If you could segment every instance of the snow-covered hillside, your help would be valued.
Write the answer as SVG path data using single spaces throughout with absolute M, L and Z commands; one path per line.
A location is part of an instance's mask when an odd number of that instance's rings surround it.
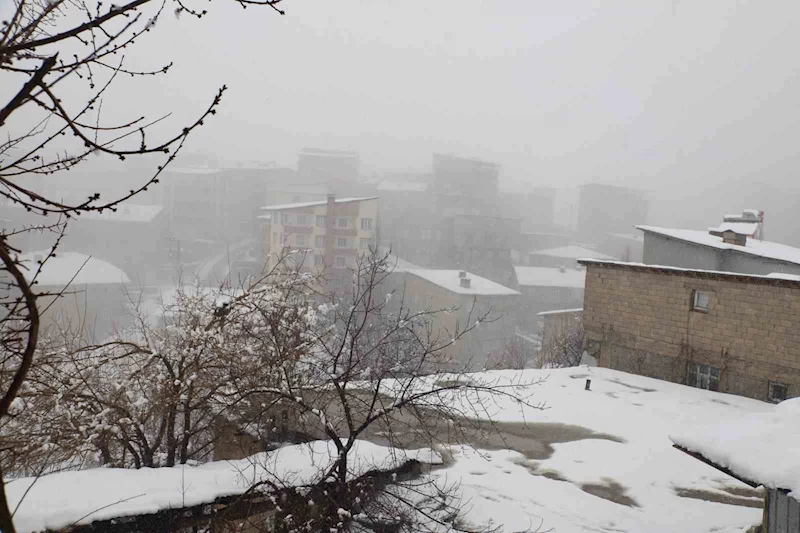
M 462 447 L 454 451 L 455 464 L 436 473 L 451 482 L 459 482 L 469 509 L 466 517 L 475 524 L 491 521 L 508 532 L 539 528 L 561 533 L 579 531 L 648 533 L 741 532 L 762 519 L 758 492 L 673 448 L 668 435 L 675 430 L 701 426 L 748 413 L 773 411 L 773 405 L 741 397 L 721 394 L 601 368 L 580 367 L 556 370 L 525 370 L 521 379 L 528 382 L 546 378 L 542 384 L 531 386 L 534 401 L 546 402 L 548 408 L 542 411 L 521 407 L 511 400 L 499 402 L 491 418 L 509 425 L 500 425 L 512 447 L 526 447 L 526 454 L 500 449 L 479 453 Z M 520 372 L 501 371 L 480 374 L 481 379 L 519 381 Z M 584 390 L 586 378 L 592 380 L 590 392 Z M 525 445 L 526 440 L 539 441 Z

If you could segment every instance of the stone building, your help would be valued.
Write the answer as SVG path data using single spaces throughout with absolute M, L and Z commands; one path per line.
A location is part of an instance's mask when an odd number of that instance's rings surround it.
M 628 263 L 581 261 L 587 267 L 583 319 L 587 338 L 600 343 L 598 365 L 712 390 L 742 395 L 762 400 L 777 401 L 800 395 L 800 277 L 778 274 L 763 276 L 684 269 Z
M 800 249 L 773 242 L 754 239 L 740 229 L 740 225 L 730 225 L 705 231 L 663 228 L 652 226 L 635 226 L 644 233 L 643 263 L 651 265 L 661 265 L 685 268 L 763 275 L 774 273 L 800 274 Z

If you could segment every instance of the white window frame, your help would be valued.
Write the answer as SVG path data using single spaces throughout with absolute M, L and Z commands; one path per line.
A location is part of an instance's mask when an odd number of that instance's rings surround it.
M 306 235 L 304 234 L 296 234 L 295 239 L 296 245 L 299 246 L 306 246 Z
M 709 310 L 711 295 L 709 292 L 698 290 L 694 290 L 692 296 L 692 310 L 707 313 Z
M 281 216 L 281 223 L 285 225 L 287 225 L 291 223 L 291 215 L 286 213 L 282 213 Z
M 323 256 L 319 255 L 314 255 L 314 266 L 323 266 L 324 264 L 324 260 Z
M 307 219 L 308 215 L 304 215 L 300 214 L 302 215 L 296 215 L 296 225 L 306 225 L 308 224 Z
M 360 238 L 360 249 L 366 250 L 369 249 L 371 243 L 371 239 L 367 238 Z
M 768 381 L 768 401 L 774 403 L 778 403 L 788 398 L 788 392 L 789 388 L 787 384 L 782 383 L 778 382 Z M 774 394 L 774 388 L 783 388 L 783 395 L 778 395 Z
M 325 245 L 325 237 L 321 235 L 317 235 L 316 237 L 315 235 L 315 247 L 319 248 L 323 248 Z
M 432 239 L 432 232 L 431 230 L 427 228 L 423 228 L 421 231 L 421 239 L 427 241 L 433 240 Z
M 337 237 L 337 247 L 340 248 L 348 248 L 349 245 L 347 237 L 344 237 L 341 236 Z
M 326 227 L 327 223 L 326 216 L 324 215 L 317 215 L 316 218 L 316 226 L 319 227 Z
M 373 229 L 372 227 L 373 225 L 373 219 L 371 218 L 362 218 L 361 221 L 361 230 L 365 231 L 369 231 Z
M 346 257 L 340 255 L 335 257 L 335 265 L 338 267 L 346 267 Z
M 349 219 L 345 217 L 338 217 L 337 220 L 337 227 L 342 228 L 348 228 L 349 226 Z
M 707 364 L 695 364 L 690 375 L 690 379 L 688 384 L 694 387 L 706 390 L 719 391 L 719 387 L 721 375 L 720 369 Z

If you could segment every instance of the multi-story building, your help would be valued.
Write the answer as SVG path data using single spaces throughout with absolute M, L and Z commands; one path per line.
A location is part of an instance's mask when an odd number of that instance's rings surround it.
M 596 183 L 580 186 L 577 229 L 582 238 L 592 238 L 592 242 L 598 244 L 610 234 L 621 234 L 630 233 L 633 225 L 646 223 L 648 212 L 648 200 L 643 191 L 630 188 Z
M 333 194 L 341 196 L 356 194 L 361 192 L 360 179 L 360 157 L 356 152 L 325 150 L 310 148 L 305 148 L 298 156 L 297 173 L 301 182 L 308 183 L 321 183 L 327 185 Z
M 378 223 L 378 197 L 336 199 L 332 194 L 324 201 L 284 204 L 263 207 L 264 214 L 260 217 L 263 223 L 264 247 L 268 269 L 272 269 L 288 251 L 297 250 L 301 252 L 292 261 L 299 261 L 302 269 L 317 273 L 325 269 L 327 276 L 330 280 L 341 279 L 343 275 L 356 266 L 356 261 L 359 256 L 369 252 L 376 243 L 375 239 Z
M 756 275 L 627 263 L 581 261 L 587 266 L 583 319 L 586 336 L 600 344 L 598 365 L 702 388 L 772 401 L 800 395 L 800 277 L 784 274 Z
M 155 199 L 158 204 L 164 206 L 167 214 L 170 231 L 174 239 L 186 242 L 200 239 L 218 242 L 231 243 L 257 235 L 257 218 L 260 209 L 267 201 L 268 190 L 276 184 L 291 182 L 295 171 L 284 168 L 246 168 L 220 169 L 204 167 L 169 168 Z

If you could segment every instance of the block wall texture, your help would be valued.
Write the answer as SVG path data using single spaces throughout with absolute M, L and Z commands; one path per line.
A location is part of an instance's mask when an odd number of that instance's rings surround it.
M 744 280 L 721 276 L 657 271 L 612 265 L 598 266 L 589 264 L 587 269 L 584 308 L 584 324 L 589 338 L 601 342 L 600 365 L 684 383 L 688 366 L 695 363 L 710 364 L 722 370 L 719 390 L 766 400 L 769 381 L 787 384 L 789 396 L 800 396 L 800 282 Z M 692 295 L 695 290 L 707 292 L 710 296 L 708 313 L 692 310 Z

